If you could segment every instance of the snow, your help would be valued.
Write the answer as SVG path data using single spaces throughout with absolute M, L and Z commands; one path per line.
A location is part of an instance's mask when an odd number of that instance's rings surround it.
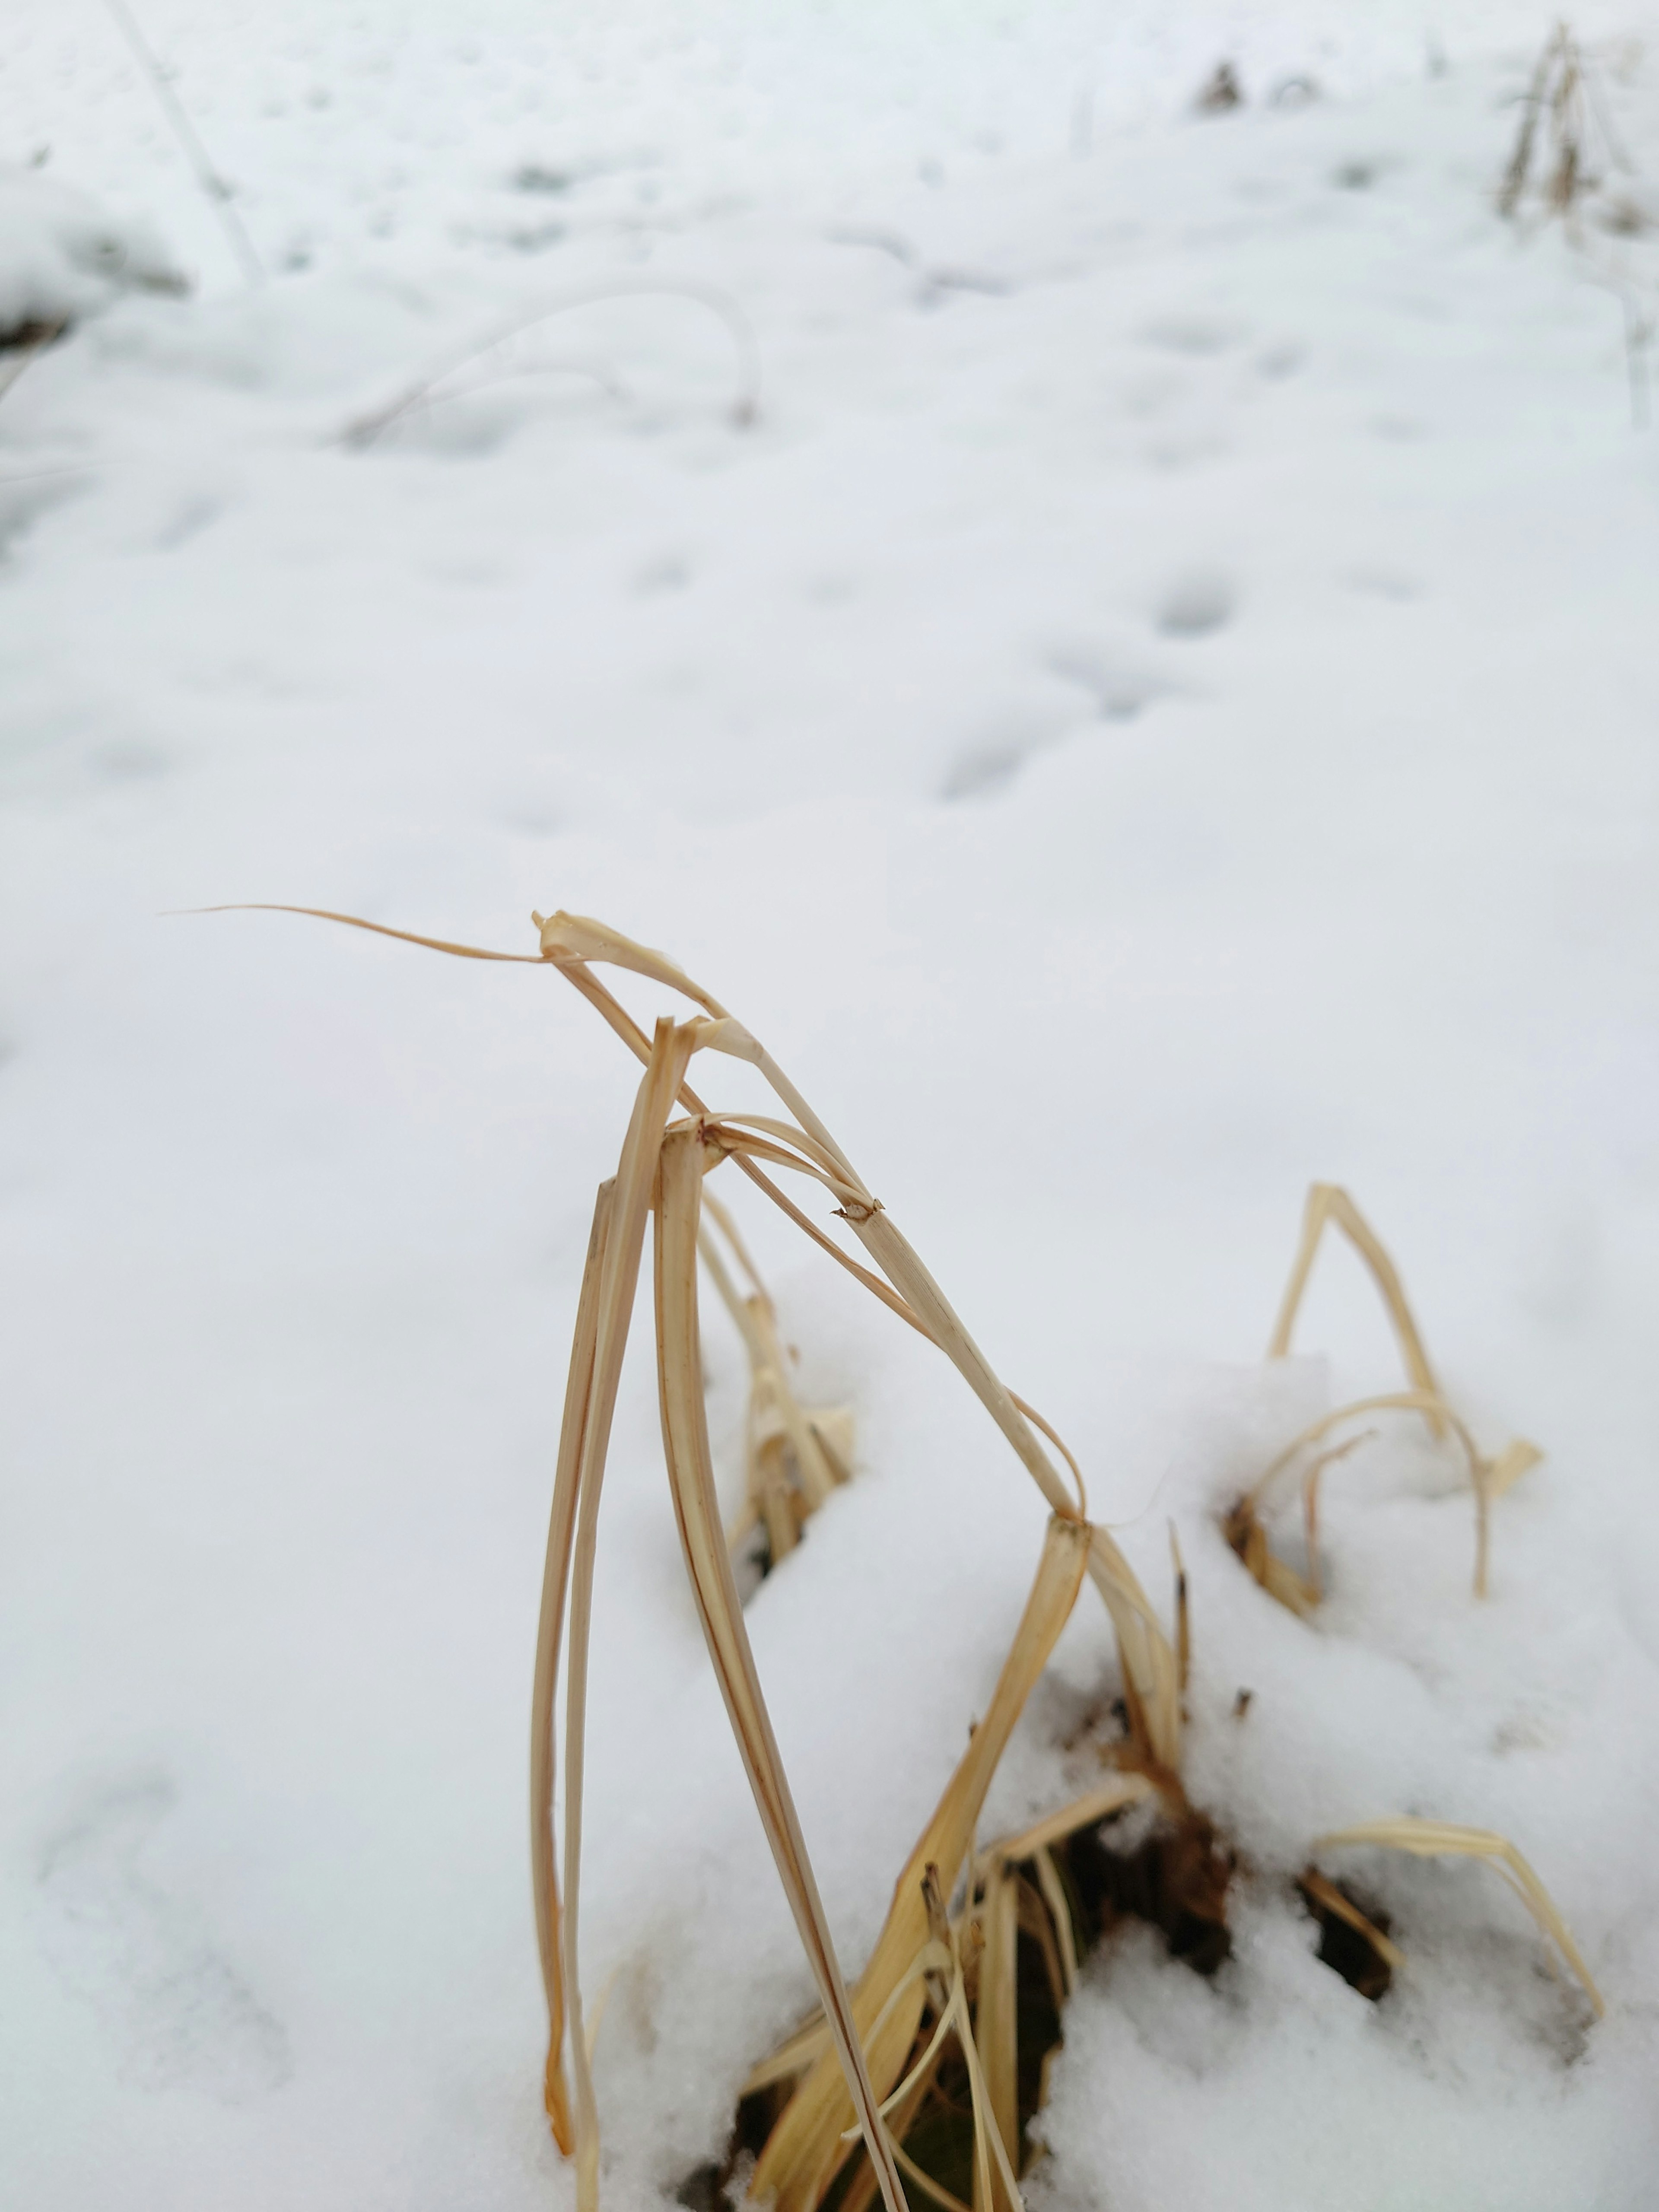
M 175 293 L 186 288 L 157 237 L 143 223 L 112 220 L 92 197 L 30 172 L 0 169 L 0 333 L 9 345 L 46 328 L 71 324 L 101 310 L 131 287 Z
M 477 966 L 275 915 L 156 920 L 226 898 L 311 902 L 531 951 L 532 906 L 599 915 L 668 950 L 767 1041 L 916 1245 L 1000 1371 L 1058 1426 L 1084 1462 L 1092 1505 L 1163 1605 L 1175 1519 L 1192 1580 L 1189 1789 L 1243 1853 L 1233 1959 L 1212 1984 L 1164 1957 L 1150 1932 L 1110 1946 L 1087 1970 L 1042 2125 L 1043 2212 L 1438 2204 L 1637 2212 L 1651 2200 L 1659 1882 L 1659 682 L 1653 435 L 1632 430 L 1621 306 L 1556 228 L 1493 213 L 1514 98 L 1553 17 L 1507 7 L 153 5 L 143 15 L 271 272 L 250 289 L 127 49 L 100 11 L 16 0 L 0 31 L 0 322 L 15 270 L 40 266 L 78 318 L 0 403 L 0 1249 L 5 1270 L 0 2176 L 9 2202 L 191 2207 L 490 2208 L 573 2202 L 538 2109 L 543 2030 L 525 1847 L 525 1713 L 559 1404 L 592 1189 L 614 1163 L 636 1077 L 619 1046 L 557 978 Z M 733 1196 L 777 1291 L 809 1402 L 852 1402 L 860 1471 L 761 1590 L 749 1624 L 844 1963 L 872 1941 L 897 1870 L 982 1707 L 1035 1569 L 1042 1508 L 951 1370 L 787 1231 Z M 697 1632 L 661 1471 L 644 1308 L 625 1376 L 601 1534 L 584 1922 L 607 2204 L 654 2207 L 719 2149 L 746 2069 L 805 2009 L 810 1990 Z M 1396 1384 L 1395 1355 L 1352 1256 L 1322 1259 L 1297 1358 L 1261 1362 L 1309 1181 L 1349 1187 L 1395 1255 L 1453 1400 L 1491 1446 L 1535 1438 L 1545 1458 L 1495 1512 L 1492 1596 L 1469 1596 L 1474 1522 L 1452 1465 L 1407 1423 L 1328 1471 L 1328 1598 L 1312 1623 L 1274 1606 L 1226 1549 L 1215 1516 L 1328 1406 Z M 1291 1882 L 1316 1836 L 1391 1812 L 1489 1826 L 1536 1867 L 1609 2005 L 1595 2025 L 1487 1869 L 1360 1853 L 1410 1965 L 1378 2008 L 1316 1960 Z M 994 1835 L 1084 1786 L 1062 1747 L 1115 1686 L 1099 1601 L 1088 1589 L 987 1808 Z M 1654 23 L 1634 9 L 1585 10 L 1623 137 L 1659 173 Z M 446 396 L 354 447 L 343 434 L 480 335 L 561 310 L 440 387 Z M 148 235 L 156 268 L 186 268 L 191 295 L 112 289 L 51 243 Z M 736 1480 L 741 1356 L 722 1319 L 705 1321 L 722 1475 Z M 763 363 L 757 419 L 732 422 L 744 369 L 720 305 L 752 329 Z M 1191 101 L 1230 55 L 1248 95 L 1200 119 Z

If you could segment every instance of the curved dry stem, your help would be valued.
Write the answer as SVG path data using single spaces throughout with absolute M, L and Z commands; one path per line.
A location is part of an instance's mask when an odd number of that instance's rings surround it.
M 1176 1655 L 1129 1563 L 1109 1534 L 1097 1525 L 1091 1528 L 1088 1570 L 1107 1607 L 1117 1644 L 1132 1735 L 1138 1755 L 1158 1770 L 1174 1777 L 1180 1770 L 1182 1733 L 1179 1664 Z
M 699 1255 L 743 1340 L 751 1376 L 745 1441 L 745 1491 L 744 1503 L 726 1536 L 733 1555 L 759 1522 L 766 1522 L 773 1566 L 793 1547 L 801 1526 L 850 1475 L 852 1416 L 846 1408 L 806 1410 L 796 1396 L 776 1331 L 775 1308 L 729 1215 L 705 1188 L 703 1206 L 757 1288 L 745 1297 L 733 1284 L 708 1224 L 699 1227 Z
M 842 2082 L 880 2181 L 889 2212 L 904 2212 L 904 2199 L 851 2003 L 846 1991 L 758 1680 L 720 1522 L 706 1426 L 696 1297 L 696 1242 L 703 1169 L 697 1130 L 690 1127 L 668 1135 L 661 1144 L 659 1180 L 656 1287 L 659 1379 L 665 1452 L 682 1545 L 711 1657 L 761 1818 L 817 1986 Z
M 1158 1794 L 1153 1783 L 1142 1772 L 1127 1771 L 1113 1775 L 1109 1780 L 1010 1838 L 1000 1840 L 981 1851 L 978 1863 L 983 1866 L 997 1862 L 1010 1865 L 1044 1855 L 1054 1844 L 1063 1841 L 1084 1826 L 1094 1826 L 1134 1803 L 1145 1802 Z
M 933 1278 L 868 1191 L 832 1135 L 771 1057 L 714 997 L 667 957 L 599 921 L 563 913 L 532 916 L 540 933 L 540 958 L 498 952 L 403 932 L 322 908 L 268 905 L 260 909 L 293 912 L 334 921 L 459 957 L 554 966 L 585 996 L 635 1054 L 643 1060 L 648 1052 L 642 1030 L 590 970 L 589 962 L 603 962 L 668 986 L 702 1007 L 724 1036 L 699 1035 L 695 1042 L 732 1050 L 736 1036 L 747 1040 L 743 1056 L 750 1058 L 802 1129 L 836 1162 L 852 1194 L 844 1214 L 887 1278 L 886 1283 L 858 1265 L 781 1193 L 744 1149 L 733 1149 L 738 1164 L 809 1237 L 886 1304 L 945 1352 L 985 1405 L 1054 1511 L 1071 1518 L 1080 1515 L 1038 1440 L 1036 1426 L 992 1370 Z M 707 1115 L 704 1103 L 682 1081 L 678 1098 L 692 1113 Z M 1046 1422 L 1042 1431 L 1058 1442 Z
M 1297 1316 L 1324 1230 L 1331 1223 L 1342 1231 L 1370 1272 L 1394 1326 L 1409 1380 L 1415 1391 L 1440 1401 L 1439 1388 L 1392 1260 L 1347 1192 L 1339 1186 L 1315 1182 L 1309 1190 L 1299 1245 L 1267 1351 L 1269 1358 L 1288 1355 Z M 1431 1416 L 1431 1425 L 1437 1437 L 1442 1432 Z
M 732 421 L 743 426 L 753 422 L 759 411 L 760 358 L 753 328 L 733 296 L 715 287 L 689 282 L 623 278 L 603 281 L 580 288 L 525 316 L 520 316 L 447 355 L 394 400 L 349 424 L 343 434 L 345 444 L 366 447 L 410 411 L 428 401 L 439 383 L 493 350 L 556 316 L 612 299 L 655 297 L 683 299 L 704 307 L 718 318 L 732 339 L 739 369 L 738 392 L 732 406 Z
M 621 1155 L 599 1268 L 590 1401 L 577 1460 L 575 1536 L 571 1557 L 567 1693 L 562 1964 L 573 2092 L 578 2212 L 595 2212 L 598 2204 L 599 2118 L 584 2031 L 579 1971 L 580 1895 L 587 1672 L 598 1514 L 617 1394 L 637 1285 L 646 1224 L 657 1176 L 662 1134 L 694 1042 L 690 1029 L 659 1021 Z
M 1422 1856 L 1459 1856 L 1484 1859 L 1503 1875 L 1521 1899 L 1542 1933 L 1553 1942 L 1584 1990 L 1597 2017 L 1605 2016 L 1606 2005 L 1568 1927 L 1533 1868 L 1513 1844 L 1495 1832 L 1401 1815 L 1386 1817 L 1356 1825 L 1316 1838 L 1314 1850 L 1370 1844 Z
M 553 1716 L 566 1598 L 575 1530 L 579 1471 L 592 1397 L 600 1283 L 616 1188 L 614 1180 L 599 1186 L 576 1320 L 550 1522 L 532 1694 L 531 1750 L 532 1870 L 538 1946 L 550 2027 L 543 2095 L 556 2141 L 568 2155 L 575 2146 L 562 2054 L 566 2008 L 558 1887 L 556 1876 L 553 1802 L 556 1763 Z
M 842 1207 L 860 1206 L 863 1203 L 857 1191 L 834 1172 L 826 1170 L 810 1159 L 766 1136 L 738 1127 L 732 1118 L 702 1117 L 702 1125 L 707 1140 L 731 1157 L 751 1157 L 816 1179 L 837 1199 Z
M 1490 1513 L 1493 1495 L 1493 1464 L 1484 1458 L 1464 1423 L 1438 1395 L 1415 1391 L 1375 1395 L 1332 1411 L 1305 1429 L 1278 1455 L 1236 1509 L 1229 1527 L 1232 1541 L 1259 1580 L 1264 1579 L 1245 1544 L 1252 1529 L 1259 1530 L 1258 1508 L 1263 1495 L 1303 1450 L 1345 1422 L 1373 1411 L 1402 1411 L 1420 1413 L 1437 1437 L 1449 1429 L 1464 1452 L 1476 1506 L 1476 1553 L 1473 1589 L 1479 1598 L 1487 1595 L 1490 1549 Z M 1504 1489 L 1540 1456 L 1534 1447 L 1522 1443 L 1511 1445 L 1497 1463 L 1505 1469 Z M 1296 1610 L 1305 1609 L 1276 1587 L 1271 1592 Z M 1318 1603 L 1317 1583 L 1303 1584 L 1310 1593 L 1309 1606 Z M 1320 1465 L 1340 1455 L 1328 1453 Z M 1258 1557 L 1266 1553 L 1264 1535 Z

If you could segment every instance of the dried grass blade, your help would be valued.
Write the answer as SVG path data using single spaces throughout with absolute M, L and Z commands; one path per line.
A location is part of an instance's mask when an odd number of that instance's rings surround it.
M 1064 1993 L 1067 1997 L 1076 1984 L 1079 1965 L 1071 1907 L 1051 1850 L 1046 1845 L 1039 1847 L 1031 1856 L 1041 1893 L 1052 1921 L 1061 1966 Z
M 803 2074 L 830 2046 L 830 2033 L 820 2011 L 808 2026 L 798 2031 L 753 2069 L 746 2077 L 739 2094 L 739 2103 L 761 2090 Z
M 702 1200 L 703 1212 L 717 1227 L 747 1277 L 753 1293 L 765 1299 L 769 1295 L 732 1214 L 709 1186 L 709 1180 L 706 1176 Z
M 1017 2146 L 1018 2138 L 1018 1879 L 1008 1866 L 994 1861 L 988 1871 L 978 1917 L 984 1942 L 979 1961 L 975 2032 L 988 2113 L 1005 2145 Z M 975 2212 L 1000 2212 L 988 2194 L 983 2197 L 975 2186 Z
M 699 1230 L 698 1255 L 742 1337 L 750 1370 L 744 1505 L 728 1533 L 728 1548 L 735 1552 L 758 1519 L 766 1520 L 773 1565 L 794 1545 L 799 1534 L 796 1515 L 809 1516 L 847 1477 L 820 1435 L 820 1425 L 840 1424 L 850 1432 L 850 1415 L 830 1409 L 808 1413 L 800 1405 L 790 1383 L 769 1295 L 723 1209 L 717 1218 L 756 1288 L 750 1297 L 739 1293 L 706 1225 Z M 787 1437 L 800 1475 L 798 1500 L 783 1469 L 781 1446 Z M 712 1214 L 713 1201 L 705 1186 L 703 1203 Z
M 1516 1439 L 1510 1443 L 1490 1464 L 1487 1474 L 1488 1496 L 1494 1501 L 1503 1497 L 1533 1467 L 1540 1463 L 1545 1455 L 1539 1447 L 1524 1439 Z
M 1268 1349 L 1268 1358 L 1284 1357 L 1289 1352 L 1297 1316 L 1326 1224 L 1334 1222 L 1346 1235 L 1370 1272 L 1389 1312 L 1414 1389 L 1438 1401 L 1441 1393 L 1393 1261 L 1347 1192 L 1340 1186 L 1316 1183 L 1310 1187 L 1306 1202 L 1300 1242 Z M 1443 1433 L 1431 1413 L 1431 1425 L 1436 1436 Z
M 598 1512 L 617 1389 L 635 1297 L 661 1138 L 695 1041 L 690 1030 L 659 1020 L 621 1153 L 600 1270 L 592 1391 L 579 1458 L 577 1520 L 570 1585 L 566 1723 L 567 1741 L 562 1950 L 573 2087 L 578 2212 L 593 2212 L 598 2203 L 599 2119 L 584 2037 L 578 1966 L 581 1827 L 585 1760 L 586 1698 Z
M 1032 1589 L 987 1712 L 897 1881 L 886 1922 L 853 1996 L 854 2015 L 866 2040 L 871 2076 L 883 2094 L 898 2077 L 915 2040 L 924 2000 L 920 1988 L 903 2004 L 884 2012 L 890 1994 L 931 1935 L 924 1883 L 929 1866 L 938 1868 L 940 1887 L 949 1894 L 968 1856 L 984 1797 L 1017 1720 L 1075 1603 L 1087 1556 L 1090 1531 L 1085 1525 L 1055 1516 L 1050 1520 Z M 853 2118 L 842 2081 L 826 2057 L 803 2080 L 760 2154 L 750 2191 L 756 2201 L 775 2193 L 777 2212 L 810 2212 L 836 2169 L 842 2131 Z
M 1394 1972 L 1401 1972 L 1407 1963 L 1405 1954 L 1338 1887 L 1310 1864 L 1299 1879 L 1300 1888 L 1324 1908 L 1360 1935 Z
M 540 933 L 540 957 L 562 965 L 569 961 L 584 965 L 597 961 L 635 973 L 679 992 L 718 1020 L 728 1018 L 725 1008 L 665 955 L 641 945 L 611 927 L 588 917 L 573 915 L 561 910 L 546 918 L 532 912 L 532 920 Z
M 1419 1391 L 1376 1395 L 1332 1411 L 1308 1427 L 1279 1453 L 1234 1512 L 1237 1531 L 1249 1533 L 1263 1495 L 1302 1451 L 1342 1423 L 1369 1412 L 1392 1410 L 1420 1412 L 1437 1437 L 1450 1430 L 1464 1454 L 1476 1506 L 1476 1556 L 1473 1589 L 1479 1598 L 1487 1595 L 1491 1510 L 1495 1469 L 1505 1469 L 1506 1486 L 1543 1455 L 1534 1447 L 1520 1441 L 1508 1448 L 1496 1463 L 1484 1458 L 1465 1424 L 1442 1398 Z M 1259 1580 L 1263 1579 L 1237 1533 L 1233 1542 Z M 1315 1475 L 1340 1452 L 1326 1453 L 1310 1473 Z M 1316 1585 L 1308 1584 L 1312 1603 L 1319 1601 Z M 1295 1611 L 1304 1609 L 1291 1597 L 1284 1598 Z
M 803 1409 L 788 1380 L 783 1350 L 778 1340 L 774 1314 L 769 1304 L 756 1302 L 754 1325 L 763 1364 L 762 1370 L 775 1414 L 782 1425 L 796 1458 L 808 1510 L 817 1510 L 838 1485 L 838 1476 L 831 1466 L 813 1424 L 815 1419 Z
M 917 1255 L 884 1212 L 877 1212 L 851 1225 L 905 1303 L 921 1317 L 924 1328 L 956 1365 L 1027 1468 L 1054 1513 L 1075 1520 L 1079 1509 L 1038 1441 L 1036 1431 L 991 1368 Z
M 1021 1875 L 1016 1882 L 1018 1929 L 1038 1947 L 1054 2009 L 1058 2015 L 1071 1992 L 1072 1978 L 1063 1961 L 1047 1894 L 1042 1888 Z
M 1005 2140 L 993 2107 L 959 1972 L 952 1995 L 960 2045 L 969 2075 L 975 2132 L 975 2212 L 1025 2212 Z M 1005 2193 L 1000 2208 L 993 2190 L 997 2181 Z
M 1144 1802 L 1157 1794 L 1155 1786 L 1143 1773 L 1126 1772 L 1115 1775 L 1081 1797 L 1048 1814 L 1015 1836 L 996 1842 L 985 1855 L 1013 1864 L 1045 1854 L 1053 1844 L 1062 1841 L 1083 1827 L 1095 1825 L 1134 1803 Z
M 904 2197 L 837 1961 L 754 1665 L 720 1520 L 706 1428 L 696 1297 L 696 1237 L 703 1166 L 696 1131 L 684 1130 L 669 1136 L 660 1147 L 656 1275 L 659 1391 L 665 1447 L 678 1522 L 705 1636 L 770 1846 L 814 1974 L 845 2088 L 881 2183 L 888 2212 L 904 2212 Z
M 548 918 L 532 916 L 541 934 L 542 956 L 562 964 L 603 961 L 667 984 L 702 1006 L 715 1020 L 730 1026 L 730 1036 L 714 1041 L 718 1049 L 741 1051 L 741 1056 L 752 1060 L 802 1127 L 810 1133 L 854 1182 L 866 1200 L 870 1194 L 856 1176 L 841 1148 L 764 1048 L 736 1023 L 719 1002 L 664 955 L 641 945 L 600 921 L 559 912 Z
M 1316 1838 L 1316 1850 L 1352 1845 L 1372 1844 L 1429 1857 L 1444 1855 L 1481 1858 L 1493 1864 L 1516 1891 L 1543 1934 L 1553 1941 L 1583 1987 L 1598 2017 L 1605 2015 L 1605 2003 L 1565 1923 L 1530 1863 L 1513 1844 L 1495 1832 L 1402 1816 L 1384 1817 Z
M 538 1939 L 550 2021 L 549 2045 L 544 2075 L 544 2102 L 556 2142 L 568 2156 L 574 2147 L 568 2092 L 562 2059 L 566 2006 L 560 1942 L 560 1905 L 555 1865 L 553 1808 L 556 1763 L 553 1718 L 566 1596 L 575 1531 L 579 1470 L 592 1396 L 601 1272 L 616 1188 L 612 1180 L 599 1186 L 577 1311 L 551 1508 L 532 1685 L 531 1743 L 532 1868 Z
M 1146 1595 L 1118 1546 L 1102 1528 L 1091 1530 L 1088 1569 L 1107 1606 L 1116 1637 L 1132 1728 L 1142 1753 L 1173 1774 L 1179 1771 L 1181 1747 L 1179 1669 L 1176 1655 Z
M 857 1188 L 836 1173 L 819 1168 L 811 1158 L 764 1136 L 739 1127 L 730 1121 L 705 1116 L 705 1136 L 732 1158 L 756 1159 L 806 1176 L 822 1184 L 843 1208 L 864 1203 Z
M 539 956 L 504 952 L 404 931 L 343 913 L 283 902 L 237 902 L 177 912 L 201 915 L 241 911 L 277 912 L 324 920 L 459 957 L 508 963 L 544 965 Z
M 642 1064 L 649 1058 L 650 1045 L 640 1026 L 575 952 L 567 948 L 550 955 L 513 954 L 403 931 L 343 913 L 289 903 L 241 902 L 185 911 L 204 914 L 236 911 L 273 911 L 319 918 L 459 957 L 552 967 L 583 996 Z M 738 1169 L 817 1246 L 904 1321 L 925 1335 L 929 1334 L 919 1318 L 882 1279 L 856 1262 L 789 1199 L 752 1160 L 738 1158 Z M 625 946 L 640 958 L 615 962 L 656 977 L 709 1009 L 717 1004 L 671 963 L 596 923 L 590 926 L 605 939 L 605 950 L 596 950 L 590 957 L 610 959 L 611 945 Z M 840 1158 L 850 1177 L 852 1171 L 827 1132 L 757 1046 L 752 1057 L 801 1124 Z M 682 1085 L 679 1102 L 691 1112 L 705 1112 L 704 1103 L 689 1085 Z M 708 1032 L 699 1041 L 730 1050 L 730 1042 Z M 717 1030 L 731 1022 L 722 1011 L 712 1018 Z M 538 928 L 550 927 L 536 915 Z

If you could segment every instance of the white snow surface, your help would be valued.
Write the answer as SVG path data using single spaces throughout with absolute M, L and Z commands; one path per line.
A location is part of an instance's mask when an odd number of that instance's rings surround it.
M 9 342 L 40 325 L 69 325 L 101 310 L 131 287 L 177 293 L 189 289 L 153 230 L 143 222 L 114 218 L 89 195 L 34 173 L 0 166 L 0 337 Z
M 276 898 L 526 952 L 532 905 L 603 916 L 663 945 L 765 1038 L 902 1225 L 1000 1370 L 1066 1437 L 1160 1604 L 1172 1518 L 1191 1580 L 1188 1777 L 1241 1856 L 1234 1958 L 1206 1983 L 1133 1936 L 1088 1969 L 1042 2122 L 1041 2212 L 1640 2212 L 1654 2202 L 1659 2059 L 1659 817 L 1655 434 L 1633 430 L 1618 297 L 1589 278 L 1559 228 L 1505 226 L 1492 209 L 1516 95 L 1553 11 L 1451 0 L 1435 9 L 153 0 L 143 20 L 161 66 L 234 184 L 272 281 L 246 289 L 214 216 L 108 16 L 60 0 L 14 0 L 0 28 L 0 156 L 153 223 L 199 283 L 194 297 L 129 296 L 32 363 L 0 404 L 0 2193 L 9 2205 L 517 2212 L 574 2200 L 542 2113 L 524 1765 L 529 1674 L 556 1431 L 592 1188 L 615 1165 L 635 1071 L 556 976 L 447 961 L 315 922 L 161 910 Z M 1035 1566 L 1042 1508 L 954 1372 L 750 1195 L 729 1193 L 774 1279 L 809 1400 L 848 1401 L 859 1471 L 748 1613 L 828 1910 L 849 1973 L 872 1942 L 895 1875 L 982 1709 Z M 811 1998 L 680 1571 L 662 1471 L 645 1299 L 624 1381 L 601 1532 L 583 1940 L 599 2055 L 606 2203 L 653 2208 L 719 2154 L 738 2083 Z M 1221 1538 L 1216 1513 L 1301 1425 L 1363 1390 L 1395 1386 L 1391 1340 L 1351 1254 L 1322 1260 L 1296 1358 L 1261 1364 L 1308 1182 L 1340 1181 L 1397 1259 L 1453 1399 L 1488 1446 L 1534 1437 L 1548 1454 L 1498 1508 L 1491 1596 L 1469 1595 L 1474 1514 L 1453 1461 L 1403 1425 L 1330 1470 L 1329 1598 L 1310 1622 L 1279 1608 Z M 1372 2007 L 1321 1963 L 1291 1882 L 1315 1837 L 1391 1812 L 1497 1828 L 1552 1891 L 1607 2001 L 1596 2023 L 1486 1869 L 1358 1853 L 1346 1863 L 1385 1900 L 1410 1961 Z M 1109 1634 L 1087 1589 L 985 1818 L 988 1835 L 1062 1802 L 1090 1779 L 1085 1721 L 1116 1688 Z M 1578 19 L 1633 159 L 1659 174 L 1659 26 L 1598 5 Z M 483 334 L 562 307 L 365 446 L 340 434 Z M 722 1480 L 735 1480 L 744 1379 L 735 1340 L 708 1320 Z M 1213 118 L 1191 99 L 1230 56 L 1248 94 Z M 762 363 L 756 419 L 732 419 L 750 331 Z

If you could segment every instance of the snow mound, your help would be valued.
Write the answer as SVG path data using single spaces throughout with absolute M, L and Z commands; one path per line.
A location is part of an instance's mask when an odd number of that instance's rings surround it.
M 182 294 L 190 285 L 155 230 L 143 220 L 115 216 L 89 195 L 28 170 L 0 167 L 0 345 L 17 344 L 103 311 L 118 295 L 134 289 Z

